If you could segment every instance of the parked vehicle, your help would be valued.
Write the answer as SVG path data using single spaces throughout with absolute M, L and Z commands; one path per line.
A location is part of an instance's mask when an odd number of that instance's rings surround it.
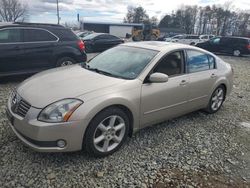
M 85 32 L 80 32 L 76 33 L 77 36 L 81 39 L 82 39 L 87 36 L 94 33 L 93 31 L 83 31 Z
M 201 41 L 199 37 L 199 35 L 177 35 L 175 36 L 170 38 L 166 38 L 165 41 L 168 42 L 175 42 L 183 44 L 195 45 L 197 43 Z
M 84 45 L 82 41 L 70 30 L 60 25 L 44 24 L 16 23 L 12 24 L 6 24 L 0 26 L 0 76 L 12 75 L 17 74 L 23 74 L 39 72 L 39 71 L 55 67 L 69 65 L 76 63 L 82 62 L 86 60 L 86 55 Z
M 124 40 L 121 39 L 115 36 L 109 34 L 101 33 L 94 33 L 87 36 L 82 39 L 84 42 L 86 48 L 86 52 L 88 53 L 101 52 L 113 47 L 120 44 L 124 43 Z
M 201 41 L 207 41 L 215 37 L 215 35 L 200 35 L 199 37 Z
M 106 51 L 95 57 L 90 62 L 72 66 L 68 69 L 61 68 L 37 74 L 18 86 L 9 99 L 7 107 L 7 114 L 14 132 L 25 144 L 38 151 L 49 152 L 66 152 L 80 150 L 84 147 L 88 152 L 96 156 L 106 156 L 118 150 L 125 141 L 127 136 L 147 126 L 197 110 L 204 109 L 209 113 L 215 113 L 220 109 L 226 97 L 231 92 L 233 75 L 231 66 L 210 52 L 191 46 L 179 44 L 165 44 L 165 42 L 151 42 L 129 43 L 123 44 Z
M 158 40 L 158 39 L 160 36 L 160 30 L 156 25 L 150 24 L 143 24 L 143 26 L 141 27 L 134 27 L 132 30 L 132 40 L 135 41 L 154 41 Z
M 235 56 L 238 56 L 250 54 L 250 38 L 234 37 L 215 37 L 208 41 L 200 43 L 199 42 L 196 46 L 207 50 L 213 52 L 222 53 L 231 54 Z

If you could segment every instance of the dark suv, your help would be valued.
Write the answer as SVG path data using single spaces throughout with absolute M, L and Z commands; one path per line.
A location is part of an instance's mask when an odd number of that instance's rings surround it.
M 64 27 L 60 25 L 44 24 L 18 23 L 14 23 L 12 24 L 0 25 L 0 76 L 3 76 L 17 74 L 34 73 L 43 70 L 55 67 L 63 66 L 86 61 L 87 57 L 85 52 L 85 48 L 84 44 L 71 30 Z
M 235 55 L 233 56 L 238 56 L 250 54 L 250 38 L 236 37 L 215 37 L 208 41 L 200 43 L 197 43 L 196 46 L 207 50 L 213 52 L 225 53 Z

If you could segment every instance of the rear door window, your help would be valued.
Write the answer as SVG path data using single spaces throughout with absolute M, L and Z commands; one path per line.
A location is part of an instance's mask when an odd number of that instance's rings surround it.
M 215 69 L 216 67 L 215 58 L 213 56 L 209 55 L 206 56 L 208 56 L 209 64 L 209 69 Z
M 193 50 L 187 50 L 187 69 L 188 73 L 193 73 L 208 70 L 210 69 L 209 62 L 207 54 Z
M 22 42 L 22 31 L 20 29 L 16 28 L 11 28 L 13 29 L 6 29 L 0 30 L 0 43 L 11 43 Z
M 52 34 L 49 32 L 45 30 L 39 29 L 23 29 L 24 31 L 24 42 L 44 42 L 57 41 L 57 37 L 56 37 Z

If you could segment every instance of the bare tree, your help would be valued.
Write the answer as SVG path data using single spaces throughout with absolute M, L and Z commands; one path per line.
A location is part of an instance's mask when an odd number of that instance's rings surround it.
M 149 17 L 144 8 L 140 6 L 138 7 L 134 7 L 130 6 L 126 9 L 128 9 L 128 12 L 125 18 L 124 17 L 124 22 L 127 23 L 143 23 L 145 21 L 149 22 Z
M 0 0 L 0 19 L 3 21 L 8 22 L 23 21 L 27 18 L 27 14 L 28 10 L 27 5 L 23 4 L 18 0 Z

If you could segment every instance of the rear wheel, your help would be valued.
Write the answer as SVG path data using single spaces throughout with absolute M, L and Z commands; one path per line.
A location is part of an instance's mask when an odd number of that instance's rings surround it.
M 207 108 L 206 109 L 207 112 L 213 114 L 211 113 L 216 113 L 221 107 L 225 99 L 225 87 L 221 85 L 222 86 L 217 87 L 214 91 L 211 97 Z
M 59 67 L 67 66 L 71 65 L 75 63 L 75 60 L 69 57 L 62 57 L 64 58 L 60 58 L 57 62 L 56 66 Z
M 118 150 L 122 145 L 126 139 L 128 135 L 129 125 L 129 119 L 126 113 L 121 110 L 121 109 L 114 107 L 105 110 L 101 112 L 93 119 L 89 125 L 89 126 L 86 131 L 83 145 L 89 154 L 99 157 L 103 157 L 111 154 Z

